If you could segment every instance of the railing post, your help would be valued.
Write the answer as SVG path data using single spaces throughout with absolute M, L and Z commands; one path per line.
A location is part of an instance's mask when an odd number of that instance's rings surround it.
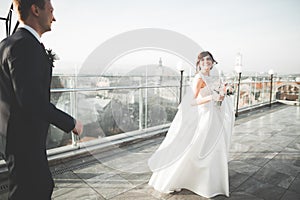
M 239 103 L 240 89 L 241 74 L 241 72 L 239 72 L 238 81 L 238 88 L 237 95 L 236 110 L 235 117 L 238 117 L 238 107 Z
M 70 105 L 71 111 L 70 111 L 72 116 L 76 119 L 77 118 L 76 107 L 76 95 L 75 93 L 77 92 L 70 92 Z M 79 138 L 76 138 L 80 136 L 76 136 L 73 132 L 71 132 L 72 140 L 72 144 L 73 146 L 77 146 L 78 144 L 78 139 Z M 75 81 L 75 77 L 71 77 L 70 82 L 70 88 L 77 88 Z
M 266 86 L 265 81 L 265 77 L 263 77 L 262 82 L 262 103 L 266 103 L 265 99 L 267 99 L 267 97 L 265 96 L 266 90 L 265 92 L 266 89 L 265 84 Z
M 182 93 L 183 79 L 183 71 L 185 70 L 180 70 L 180 88 L 179 101 L 179 105 L 181 103 L 182 99 Z
M 147 129 L 148 127 L 148 67 L 146 67 L 146 75 L 145 86 L 146 84 L 145 93 L 145 110 L 144 114 L 145 112 L 144 124 L 144 128 Z
M 143 100 L 142 93 L 142 89 L 140 86 L 139 90 L 139 130 L 142 130 L 143 128 Z M 140 80 L 140 85 L 141 87 L 142 85 L 142 80 Z
M 270 96 L 269 107 L 271 107 L 272 103 L 272 97 L 273 83 L 273 74 L 271 74 L 270 77 Z
M 300 106 L 300 88 L 299 86 L 298 95 L 298 100 Z

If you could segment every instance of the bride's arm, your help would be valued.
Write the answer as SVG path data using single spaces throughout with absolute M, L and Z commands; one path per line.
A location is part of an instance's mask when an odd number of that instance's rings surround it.
M 213 99 L 212 95 L 210 95 L 205 97 L 204 97 L 198 100 L 197 101 L 197 105 L 201 105 L 209 102 Z
M 198 96 L 202 88 L 204 88 L 206 85 L 202 78 L 198 78 L 197 80 L 194 96 L 194 100 L 195 100 L 193 104 L 191 105 L 199 105 L 204 104 L 212 100 L 212 96 L 210 95 L 202 98 L 198 98 Z
M 196 86 L 195 91 L 194 98 L 196 99 L 197 98 L 199 94 L 201 89 L 205 87 L 206 85 L 202 78 L 199 78 L 198 77 Z

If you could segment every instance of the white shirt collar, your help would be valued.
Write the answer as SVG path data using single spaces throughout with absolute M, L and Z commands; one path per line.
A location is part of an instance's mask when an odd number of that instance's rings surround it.
M 41 39 L 38 33 L 31 27 L 25 24 L 20 24 L 20 27 L 27 29 L 30 33 L 34 35 L 39 42 L 42 42 L 40 41 Z

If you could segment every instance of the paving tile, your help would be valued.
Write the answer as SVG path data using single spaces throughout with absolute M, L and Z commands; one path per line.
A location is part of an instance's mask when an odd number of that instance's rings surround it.
M 229 151 L 229 157 L 228 162 L 233 161 L 231 160 L 235 160 L 240 157 L 243 153 L 237 152 L 239 153 L 235 152 Z
M 245 152 L 247 153 L 240 154 L 240 156 L 235 158 L 236 161 L 242 161 L 247 163 L 250 164 L 260 167 L 262 167 L 277 155 L 279 153 L 273 152 Z
M 282 152 L 277 155 L 276 156 L 274 159 L 286 164 L 288 164 L 295 168 L 296 170 L 300 170 L 300 163 L 299 165 L 300 158 L 300 154 L 296 152 Z
M 294 141 L 290 143 L 287 147 L 288 147 L 295 150 L 300 151 L 300 141 L 295 141 L 294 139 Z
M 269 143 L 265 141 L 260 141 L 262 142 L 257 143 L 254 145 L 252 145 L 249 151 L 249 152 L 264 153 L 280 152 L 285 148 L 279 145 L 276 145 Z
M 71 186 L 64 188 L 55 188 L 53 193 L 52 198 L 54 200 L 96 200 L 105 200 L 105 198 L 103 197 L 93 189 L 88 186 L 89 185 L 84 184 L 79 187 L 80 186 Z
M 110 199 L 111 200 L 140 200 L 138 199 L 143 200 L 157 200 L 159 199 L 152 196 L 153 195 L 147 194 L 148 193 L 141 191 L 131 190 L 127 192 L 119 195 Z
M 86 183 L 91 187 L 105 198 L 108 199 L 114 197 L 130 190 L 134 188 L 135 186 L 125 179 L 118 175 L 113 175 L 115 176 L 111 176 L 104 178 L 103 176 L 95 177 L 91 179 L 86 180 Z
M 62 165 L 63 163 L 66 167 L 75 169 L 76 168 L 81 168 L 87 166 L 89 163 L 94 162 L 95 162 L 95 158 L 92 156 L 84 156 L 86 157 L 76 159 L 74 160 L 68 160 L 68 159 L 64 161 L 62 161 Z M 52 167 L 51 168 L 52 170 Z
M 228 199 L 229 200 L 265 200 L 262 198 L 260 198 L 253 195 L 249 194 L 245 192 L 234 192 L 232 193 L 231 193 L 229 198 L 226 198 L 226 200 Z
M 300 156 L 298 153 L 289 153 L 283 152 L 275 156 L 269 163 L 266 164 L 266 165 L 276 170 L 276 171 L 280 172 L 296 177 L 298 173 L 300 170 L 299 162 Z
M 85 168 L 74 170 L 73 171 L 76 175 L 82 179 L 88 179 L 104 174 L 112 176 L 116 174 L 117 174 L 117 172 L 111 169 L 106 166 L 104 166 L 101 164 L 95 164 L 90 166 L 89 166 Z
M 149 186 L 148 183 L 144 183 L 146 184 L 140 185 L 134 188 L 134 191 L 143 192 L 154 197 L 154 198 L 162 200 L 166 200 L 172 197 L 174 195 L 172 194 L 167 194 L 159 192 L 153 189 L 153 187 Z
M 290 136 L 286 136 L 276 135 L 274 136 L 273 136 L 269 138 L 264 140 L 264 142 L 265 142 L 272 145 L 273 146 L 278 146 L 285 147 L 289 145 L 294 139 L 294 137 Z
M 236 188 L 238 187 L 247 180 L 250 176 L 251 175 L 247 175 L 240 173 L 239 173 L 231 169 L 229 169 L 229 177 L 230 191 L 232 191 Z
M 264 167 L 258 171 L 253 177 L 254 178 L 265 183 L 271 184 L 277 186 L 287 189 L 288 189 L 293 181 L 294 181 L 295 177 L 290 175 L 285 174 L 272 169 L 273 168 L 268 167 Z
M 293 165 L 298 168 L 300 168 L 300 160 L 298 159 L 293 161 Z
M 227 197 L 223 195 L 218 195 L 214 197 L 208 198 L 206 198 L 202 196 L 196 194 L 188 190 L 184 189 L 179 192 L 175 192 L 171 194 L 172 196 L 167 200 L 183 200 L 181 199 L 188 200 L 210 200 L 208 199 L 217 200 L 222 200 L 227 199 Z
M 130 152 L 125 149 L 121 149 L 123 148 L 116 147 L 116 149 L 112 149 L 108 151 L 99 153 L 95 154 L 97 153 L 92 154 L 93 158 L 97 160 L 99 163 L 104 164 L 107 162 L 118 159 L 123 156 L 128 154 Z
M 234 191 L 237 192 L 245 192 L 252 195 L 263 199 L 267 199 L 278 200 L 284 194 L 286 190 L 283 188 L 279 187 L 266 183 L 261 182 L 253 178 L 250 178 L 239 187 Z
M 266 164 L 266 166 L 271 168 L 279 172 L 281 172 L 295 177 L 296 175 L 297 177 L 298 171 L 296 169 L 289 164 L 286 164 L 278 160 L 271 160 L 270 162 Z
M 55 184 L 55 187 L 65 187 L 69 185 L 80 183 L 83 181 L 71 171 L 69 171 L 61 174 L 59 174 L 53 175 L 53 179 Z
M 152 174 L 150 173 L 152 172 L 147 172 L 145 173 L 121 173 L 120 176 L 127 180 L 134 185 L 139 185 L 144 184 L 149 182 L 147 181 L 149 181 Z
M 287 146 L 286 148 L 284 148 L 282 152 L 289 153 L 296 153 L 300 154 L 300 149 L 296 149 L 299 148 L 300 148 L 300 146 L 298 147 L 292 146 L 291 145 Z
M 246 163 L 246 162 L 235 160 L 229 162 L 229 169 L 230 169 L 237 172 L 242 174 L 249 175 L 249 176 L 253 174 L 260 169 L 260 167 Z
M 150 173 L 150 169 L 148 165 L 148 161 L 140 161 L 142 162 L 137 162 L 136 165 L 133 165 L 132 168 L 127 169 L 127 171 L 125 172 L 130 173 L 134 173 L 132 174 L 139 173 Z
M 256 142 L 260 142 L 263 141 L 267 139 L 268 141 L 271 137 L 271 135 L 267 135 L 267 137 L 265 134 L 261 135 L 258 136 L 251 133 L 246 135 L 239 141 L 239 143 L 252 146 L 256 144 L 258 143 Z
M 290 126 L 284 126 L 286 127 L 282 130 L 276 133 L 277 135 L 288 136 L 299 136 L 299 128 L 298 128 L 300 125 L 299 123 L 298 125 L 294 124 L 287 123 L 285 124 L 290 124 Z
M 147 162 L 149 155 L 145 156 L 144 154 L 132 153 L 127 152 L 127 153 L 114 159 L 108 160 L 101 163 L 104 165 L 115 170 L 123 172 L 131 172 L 132 169 L 138 166 L 143 166 L 141 165 L 147 166 Z
M 250 145 L 246 144 L 243 144 L 239 142 L 231 142 L 230 150 L 228 151 L 238 153 L 243 153 L 247 152 L 251 149 L 251 145 L 249 144 Z
M 67 167 L 64 163 L 60 162 L 59 163 L 51 166 L 50 167 L 52 174 L 54 174 L 60 171 L 62 171 Z
M 179 192 L 175 192 L 171 194 L 170 198 L 167 199 L 170 200 L 183 200 L 181 199 L 188 200 L 207 200 L 208 198 L 203 197 L 196 194 L 188 190 L 183 189 L 183 190 Z
M 292 191 L 287 190 L 286 192 L 281 199 L 282 200 L 299 200 L 300 198 L 300 194 Z
M 294 180 L 289 188 L 289 190 L 297 193 L 300 194 L 300 173 L 298 173 L 298 175 Z

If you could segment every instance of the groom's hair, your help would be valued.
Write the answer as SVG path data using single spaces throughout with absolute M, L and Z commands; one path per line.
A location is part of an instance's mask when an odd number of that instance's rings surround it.
M 33 4 L 37 6 L 42 9 L 44 9 L 46 0 L 13 0 L 14 8 L 19 15 L 19 17 L 21 21 L 25 21 L 29 15 L 29 11 L 31 7 Z

